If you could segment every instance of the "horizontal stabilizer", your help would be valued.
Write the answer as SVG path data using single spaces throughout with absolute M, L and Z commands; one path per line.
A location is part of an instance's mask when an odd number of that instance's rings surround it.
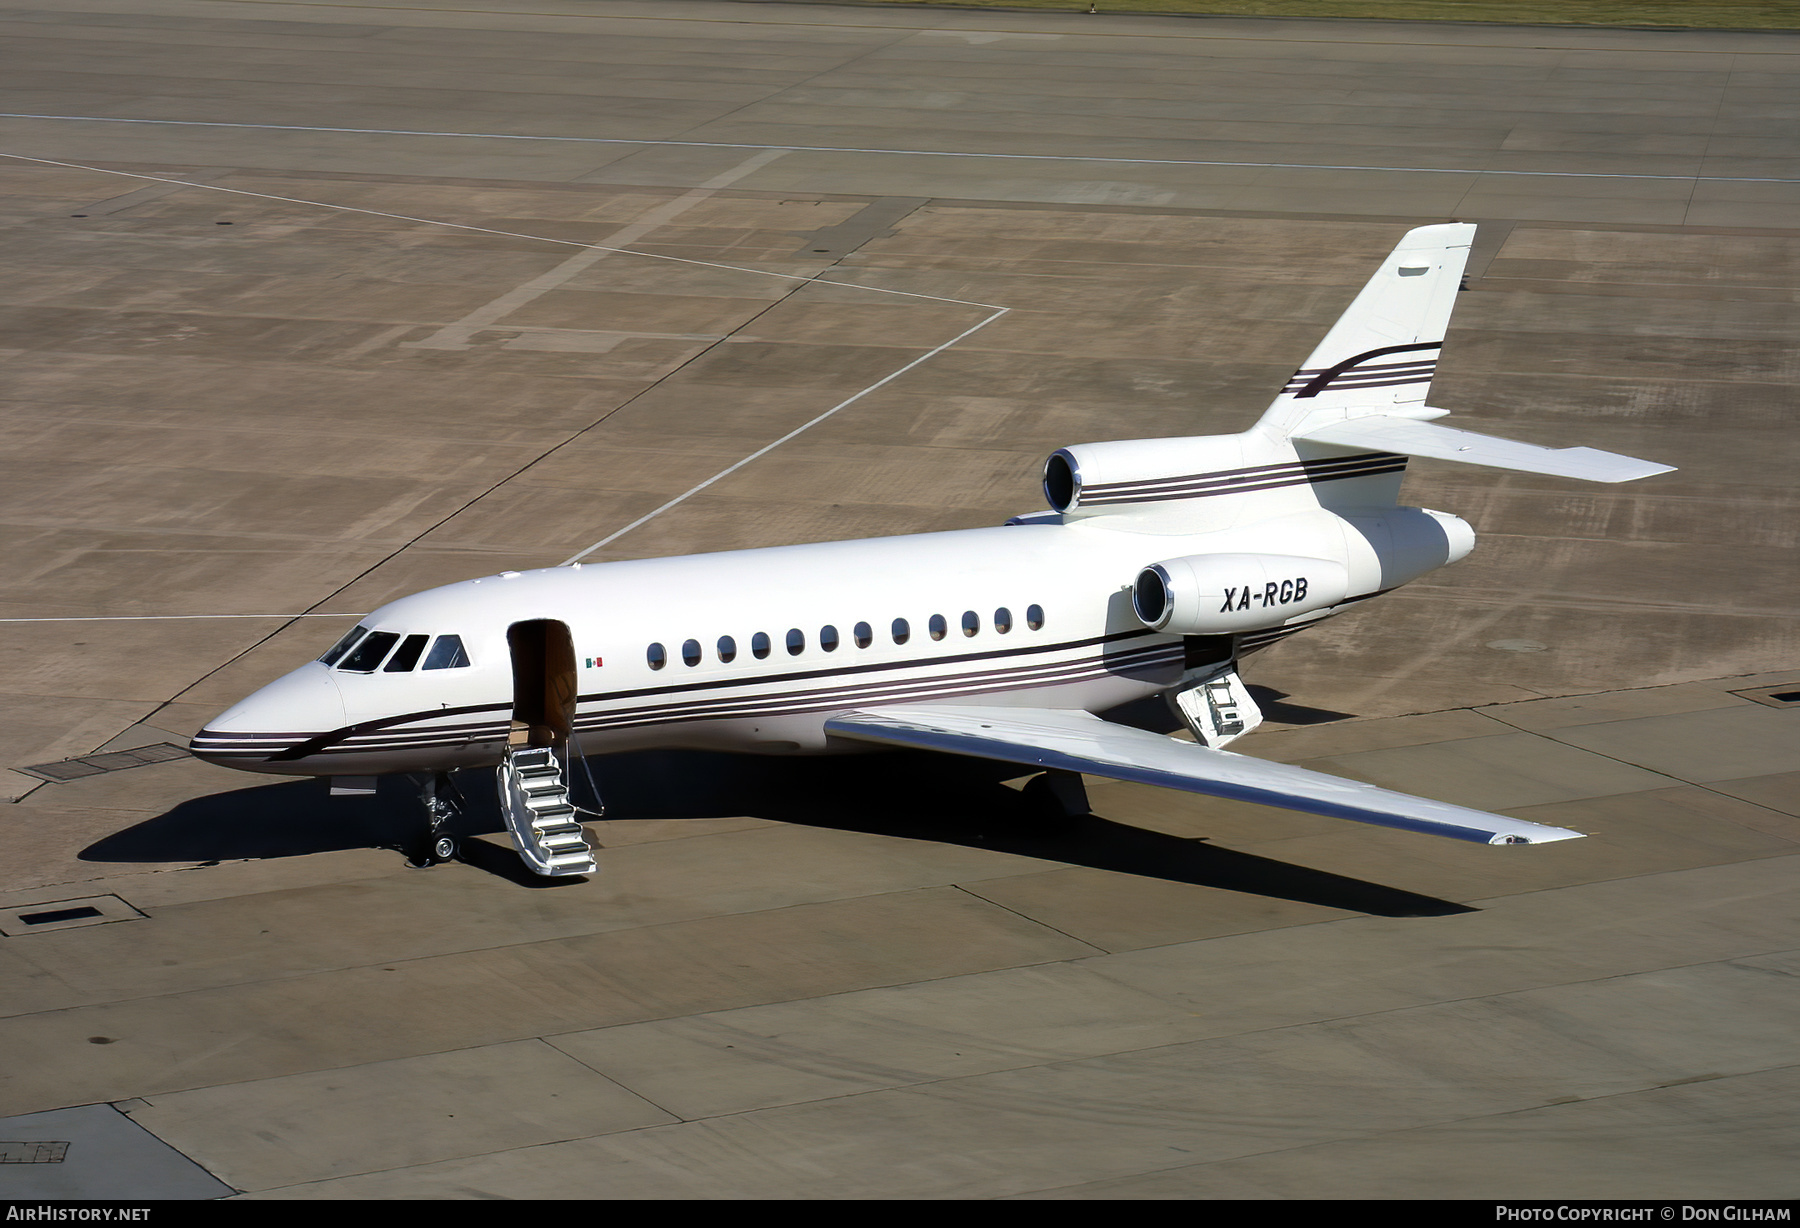
M 1610 483 L 1622 482 L 1673 471 L 1674 467 L 1585 447 L 1555 449 L 1441 426 L 1410 418 L 1379 414 L 1322 424 L 1305 429 L 1294 437 L 1338 446 L 1441 459 L 1499 468 Z
M 1579 833 L 1389 791 L 1377 786 L 1227 752 L 1112 723 L 1080 710 L 964 707 L 892 707 L 849 712 L 826 721 L 826 732 L 840 737 L 1079 772 L 1490 844 L 1539 843 L 1581 837 Z

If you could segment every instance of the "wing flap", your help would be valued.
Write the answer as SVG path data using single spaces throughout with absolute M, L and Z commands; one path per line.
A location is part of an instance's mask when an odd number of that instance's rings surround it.
M 895 707 L 853 711 L 830 718 L 824 728 L 831 735 L 879 744 L 926 749 L 1090 774 L 1490 844 L 1539 843 L 1581 837 L 1578 833 L 1385 790 L 1376 786 L 1214 749 L 1115 724 L 1079 710 L 959 707 Z

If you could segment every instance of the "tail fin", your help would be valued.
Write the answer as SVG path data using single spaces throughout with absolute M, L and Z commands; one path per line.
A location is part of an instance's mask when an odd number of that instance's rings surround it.
M 1603 482 L 1620 482 L 1672 471 L 1672 467 L 1588 448 L 1552 449 L 1429 424 L 1450 412 L 1425 404 L 1476 226 L 1454 222 L 1409 231 L 1253 429 L 1267 439 L 1291 442 L 1304 463 L 1345 465 L 1369 459 L 1421 456 Z M 1354 501 L 1371 497 L 1360 485 L 1337 493 Z
M 1476 227 L 1472 224 L 1453 223 L 1416 228 L 1404 237 L 1262 417 L 1257 428 L 1278 438 L 1299 435 L 1308 424 L 1373 414 L 1412 418 L 1437 418 L 1443 411 L 1424 409 L 1427 396 Z

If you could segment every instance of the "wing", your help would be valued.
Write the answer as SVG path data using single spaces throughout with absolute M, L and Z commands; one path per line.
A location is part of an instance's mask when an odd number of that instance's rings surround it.
M 1389 791 L 1368 784 L 1205 747 L 1113 723 L 1079 710 L 963 707 L 888 707 L 848 712 L 826 721 L 828 734 L 872 743 L 925 749 L 1073 771 L 1490 844 L 1540 843 L 1581 837 L 1579 833 Z

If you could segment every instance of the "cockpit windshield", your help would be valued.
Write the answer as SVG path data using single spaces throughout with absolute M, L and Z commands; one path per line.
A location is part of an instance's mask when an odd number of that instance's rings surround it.
M 397 633 L 377 631 L 370 634 L 355 646 L 354 650 L 342 660 L 338 667 L 342 671 L 366 673 L 373 672 L 400 638 Z
M 328 667 L 336 664 L 367 632 L 367 627 L 358 625 L 343 637 L 318 660 Z
M 468 667 L 471 663 L 464 649 L 459 635 L 442 635 L 437 638 L 423 667 L 427 670 Z
M 379 669 L 385 673 L 411 672 L 419 666 L 420 658 L 424 657 L 423 669 L 430 670 L 469 667 L 471 663 L 459 635 L 440 635 L 433 641 L 428 634 L 407 634 L 385 631 L 370 632 L 366 627 L 358 625 L 318 660 L 323 664 L 343 671 L 369 674 Z M 429 642 L 432 647 L 427 655 L 426 646 Z
M 411 671 L 417 663 L 430 637 L 422 634 L 408 635 L 383 668 L 383 672 L 404 672 Z

